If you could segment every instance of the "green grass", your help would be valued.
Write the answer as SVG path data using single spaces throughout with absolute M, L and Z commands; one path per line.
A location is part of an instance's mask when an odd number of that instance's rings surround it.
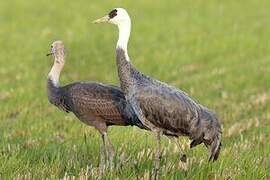
M 80 80 L 89 80 L 118 84 L 115 62 L 115 45 L 117 38 L 117 28 L 111 25 L 92 25 L 91 21 L 103 15 L 113 8 L 119 6 L 127 8 L 133 21 L 133 25 L 129 48 L 130 56 L 134 65 L 144 73 L 180 88 L 205 105 L 216 111 L 220 118 L 223 126 L 223 144 L 220 159 L 214 163 L 207 163 L 208 153 L 203 146 L 193 149 L 188 148 L 189 140 L 184 137 L 182 141 L 189 159 L 187 164 L 179 163 L 176 147 L 165 138 L 162 139 L 164 153 L 162 161 L 161 178 L 167 179 L 269 179 L 270 165 L 270 65 L 270 45 L 269 0 L 236 0 L 218 1 L 214 0 L 150 1 L 139 0 L 135 2 L 120 0 L 110 2 L 81 0 L 73 1 L 56 0 L 52 1 L 17 0 L 7 1 L 2 0 L 0 4 L 0 169 L 0 179 L 39 179 L 44 178 L 55 179 L 67 177 L 84 177 L 86 173 L 93 179 L 97 178 L 100 138 L 97 131 L 82 124 L 72 115 L 60 111 L 49 103 L 46 96 L 46 78 L 52 64 L 52 59 L 45 57 L 53 40 L 62 39 L 67 47 L 67 62 L 61 77 L 62 84 Z M 114 127 L 108 132 L 117 152 L 116 162 L 126 161 L 121 170 L 105 173 L 104 179 L 125 179 L 148 178 L 153 162 L 152 151 L 155 147 L 155 142 L 152 134 L 135 128 Z

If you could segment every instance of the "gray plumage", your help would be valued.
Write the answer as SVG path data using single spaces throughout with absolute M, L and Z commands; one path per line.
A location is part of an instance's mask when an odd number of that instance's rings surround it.
M 117 48 L 116 50 L 117 58 L 116 56 L 117 61 L 118 73 L 120 79 L 121 87 L 125 94 L 127 99 L 132 106 L 136 114 L 144 125 L 148 127 L 152 130 L 159 129 L 165 134 L 178 137 L 179 136 L 187 136 L 194 141 L 192 141 L 190 147 L 193 147 L 199 144 L 204 143 L 210 151 L 211 155 L 209 160 L 216 160 L 219 155 L 221 143 L 221 127 L 214 113 L 205 107 L 197 103 L 184 92 L 166 84 L 144 75 L 135 69 L 130 62 L 126 59 L 125 52 L 122 48 Z
M 124 126 L 131 125 L 135 125 L 141 128 L 144 128 L 132 109 L 130 105 L 126 101 L 123 93 L 118 87 L 94 82 L 89 83 L 83 82 L 78 82 L 70 84 L 65 86 L 59 87 L 55 86 L 49 77 L 47 84 L 48 98 L 50 102 L 62 110 L 66 112 L 72 112 L 83 122 L 89 125 L 92 125 L 92 121 L 95 121 L 96 118 L 100 119 L 105 122 L 107 126 L 114 125 L 119 125 Z

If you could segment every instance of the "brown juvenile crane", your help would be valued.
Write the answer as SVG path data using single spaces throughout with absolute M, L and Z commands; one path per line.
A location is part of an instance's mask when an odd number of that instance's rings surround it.
M 143 129 L 147 129 L 139 120 L 130 106 L 126 101 L 123 92 L 116 86 L 92 82 L 77 82 L 63 86 L 60 86 L 59 79 L 60 74 L 65 62 L 65 58 L 64 45 L 62 41 L 55 41 L 51 46 L 51 53 L 47 54 L 54 56 L 54 63 L 48 75 L 47 88 L 49 102 L 66 112 L 73 112 L 79 120 L 88 125 L 96 128 L 101 133 L 103 144 L 101 144 L 100 155 L 100 170 L 103 171 L 105 167 L 104 158 L 107 155 L 109 159 L 109 167 L 113 169 L 113 160 L 114 152 L 112 144 L 107 134 L 107 126 L 116 125 L 124 126 L 133 125 Z
M 144 125 L 156 133 L 156 137 L 158 142 L 158 149 L 156 154 L 156 158 L 154 172 L 154 177 L 157 177 L 157 172 L 160 166 L 160 159 L 161 155 L 160 146 L 160 138 L 161 134 L 165 134 L 175 136 L 188 136 L 192 141 L 190 146 L 193 147 L 203 142 L 210 152 L 210 156 L 209 160 L 216 160 L 219 155 L 221 143 L 221 128 L 218 120 L 214 113 L 191 98 L 184 92 L 176 88 L 154 79 L 145 75 L 140 72 L 130 63 L 130 59 L 128 55 L 127 47 L 131 28 L 131 20 L 126 10 L 122 8 L 115 8 L 107 15 L 93 22 L 95 23 L 108 22 L 117 26 L 119 31 L 119 35 L 116 48 L 118 74 L 121 86 L 127 100 L 131 105 L 136 114 Z

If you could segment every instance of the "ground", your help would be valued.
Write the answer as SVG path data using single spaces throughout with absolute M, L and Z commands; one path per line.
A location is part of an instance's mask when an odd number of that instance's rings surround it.
M 181 138 L 182 145 L 187 154 L 188 160 L 187 164 L 180 163 L 176 146 L 166 138 L 162 138 L 163 155 L 160 175 L 162 179 L 206 179 L 269 179 L 270 165 L 270 75 L 270 45 L 269 0 L 237 0 L 218 1 L 214 0 L 148 1 L 141 0 L 129 2 L 123 0 L 111 1 L 93 1 L 81 0 L 73 1 L 57 0 L 53 1 L 13 0 L 0 2 L 0 111 L 0 179 L 36 179 L 45 178 L 52 179 L 76 177 L 98 178 L 99 146 L 101 139 L 97 131 L 83 124 L 72 115 L 60 111 L 48 102 L 46 92 L 46 83 L 47 75 L 53 62 L 52 58 L 44 55 L 50 51 L 50 44 L 55 40 L 63 40 L 67 49 L 67 58 L 65 67 L 61 77 L 61 83 L 66 84 L 76 81 L 97 81 L 119 85 L 115 63 L 115 46 L 117 39 L 117 28 L 107 24 L 93 25 L 91 21 L 106 14 L 114 7 L 126 7 L 132 19 L 132 31 L 129 46 L 129 52 L 132 62 L 141 72 L 180 88 L 202 104 L 214 110 L 218 115 L 222 124 L 223 140 L 220 158 L 216 163 L 208 163 L 208 153 L 205 147 L 201 145 L 194 149 L 189 149 L 189 139 Z M 124 179 L 148 178 L 153 164 L 153 151 L 156 146 L 153 134 L 134 127 L 111 127 L 109 134 L 117 153 L 118 170 L 106 173 L 102 179 Z

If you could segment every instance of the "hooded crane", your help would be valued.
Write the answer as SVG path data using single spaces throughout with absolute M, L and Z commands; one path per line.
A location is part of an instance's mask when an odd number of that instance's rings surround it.
M 220 124 L 214 113 L 205 107 L 199 104 L 192 99 L 183 91 L 147 76 L 138 71 L 130 62 L 127 47 L 131 29 L 131 20 L 126 10 L 122 8 L 115 8 L 107 15 L 94 21 L 94 23 L 108 22 L 117 26 L 119 31 L 119 35 L 116 48 L 116 56 L 118 72 L 121 88 L 123 91 L 127 100 L 131 105 L 136 114 L 144 125 L 155 132 L 158 143 L 158 147 L 155 159 L 155 168 L 154 175 L 156 175 L 160 165 L 161 152 L 160 149 L 160 138 L 161 134 L 171 135 L 176 137 L 183 136 L 188 136 L 192 141 L 189 147 L 193 147 L 203 142 L 210 152 L 210 156 L 209 160 L 217 160 L 220 151 L 221 141 L 221 133 L 222 135 Z
M 49 102 L 66 112 L 73 112 L 79 120 L 88 125 L 96 128 L 101 133 L 103 144 L 101 144 L 100 155 L 100 170 L 103 171 L 106 165 L 104 163 L 104 156 L 108 155 L 109 161 L 109 167 L 113 169 L 113 162 L 114 152 L 112 144 L 107 134 L 107 130 L 108 126 L 115 125 L 125 126 L 134 125 L 143 129 L 147 129 L 139 120 L 132 109 L 127 103 L 124 95 L 120 88 L 110 85 L 93 82 L 89 83 L 77 82 L 63 86 L 59 86 L 59 77 L 65 62 L 64 44 L 60 41 L 54 41 L 51 47 L 51 53 L 47 54 L 54 56 L 54 64 L 48 75 L 47 88 Z

